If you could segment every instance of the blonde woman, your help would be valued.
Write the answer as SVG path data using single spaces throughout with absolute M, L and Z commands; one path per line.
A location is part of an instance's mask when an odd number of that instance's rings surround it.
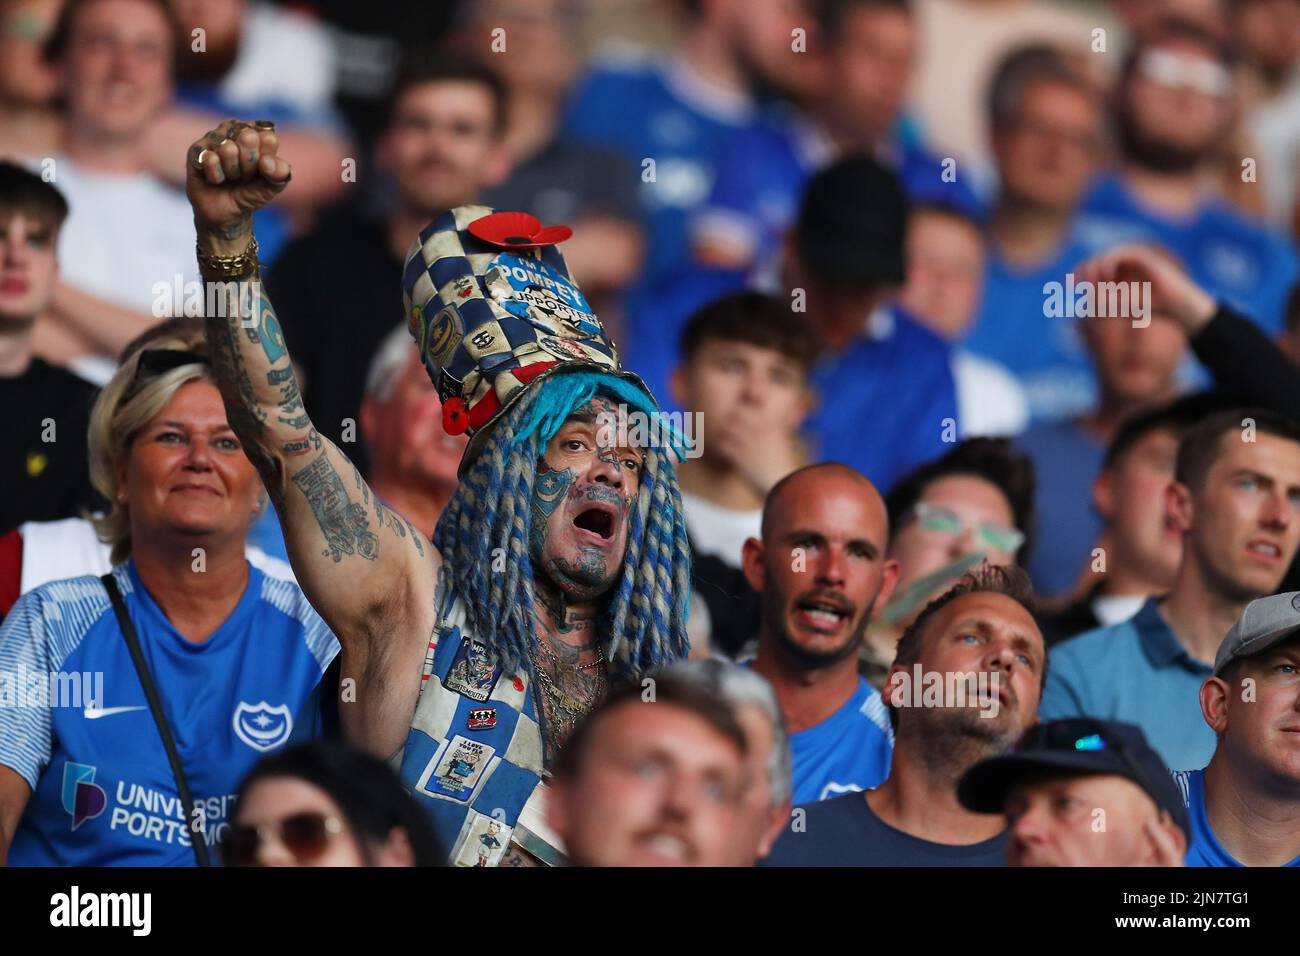
M 202 332 L 186 326 L 129 356 L 102 393 L 92 411 L 89 438 L 92 481 L 113 507 L 95 522 L 101 538 L 111 546 L 114 569 L 102 579 L 88 576 L 47 583 L 20 598 L 0 628 L 0 680 L 7 679 L 13 706 L 0 707 L 0 858 L 27 865 L 202 865 L 214 860 L 240 780 L 260 757 L 309 732 L 312 720 L 300 713 L 338 649 L 336 640 L 293 583 L 268 577 L 247 562 L 244 547 L 250 525 L 266 502 L 261 483 L 229 424 L 211 373 Z

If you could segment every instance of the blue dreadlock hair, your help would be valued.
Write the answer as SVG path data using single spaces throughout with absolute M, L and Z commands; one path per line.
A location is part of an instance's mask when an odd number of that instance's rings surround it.
M 453 587 L 464 600 L 470 631 L 486 643 L 507 670 L 532 672 L 534 592 L 528 541 L 536 465 L 548 443 L 570 414 L 600 392 L 652 417 L 660 414 L 649 394 L 618 377 L 598 372 L 570 371 L 551 375 L 526 392 L 495 424 L 480 454 L 463 477 L 435 527 L 434 539 Z M 647 450 L 637 502 L 631 514 L 622 571 L 598 622 L 612 679 L 639 679 L 645 672 L 685 656 L 689 646 L 685 625 L 690 589 L 690 551 L 672 452 L 681 457 L 681 435 L 674 432 L 669 449 L 656 442 Z M 492 572 L 493 553 L 506 555 L 505 572 Z

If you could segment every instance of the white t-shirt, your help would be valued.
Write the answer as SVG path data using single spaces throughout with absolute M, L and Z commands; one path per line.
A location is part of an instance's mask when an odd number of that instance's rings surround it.
M 91 522 L 81 518 L 70 518 L 48 522 L 28 522 L 20 525 L 18 530 L 23 542 L 22 561 L 20 575 L 20 594 L 24 594 L 48 582 L 87 575 L 101 576 L 111 570 L 110 546 L 100 541 Z M 271 577 L 297 583 L 291 567 L 285 562 L 266 553 L 254 545 L 246 545 L 246 556 L 251 564 Z
M 697 552 L 701 554 L 712 555 L 735 567 L 741 567 L 741 553 L 745 539 L 760 536 L 762 509 L 746 510 L 742 511 L 721 507 L 695 495 L 683 492 L 682 497 L 687 528 Z
M 69 215 L 60 232 L 58 253 L 62 278 L 79 289 L 119 305 L 150 314 L 161 293 L 155 288 L 160 282 L 167 285 L 166 302 L 170 308 L 174 298 L 170 291 L 179 273 L 182 283 L 198 280 L 192 210 L 183 193 L 150 174 L 108 174 L 83 170 L 66 156 L 56 156 L 54 182 L 69 202 Z
M 1251 134 L 1261 153 L 1259 182 L 1267 195 L 1266 213 L 1278 227 L 1287 228 L 1293 213 L 1300 167 L 1300 69 L 1296 69 L 1286 90 L 1273 99 L 1260 105 L 1249 118 Z
M 951 364 L 955 385 L 961 437 L 1010 436 L 1018 434 L 1025 429 L 1029 420 L 1028 404 L 1023 389 L 1011 373 L 1002 365 L 961 349 L 953 349 Z
M 1109 627 L 1131 619 L 1148 600 L 1147 596 L 1139 595 L 1126 595 L 1122 596 L 1098 596 L 1092 600 L 1092 610 L 1102 627 Z
M 69 202 L 69 214 L 59 234 L 58 254 L 61 277 L 74 287 L 111 303 L 162 319 L 175 315 L 175 302 L 186 302 L 186 283 L 198 282 L 193 214 L 185 195 L 151 174 L 110 174 L 84 170 L 63 154 L 54 157 L 53 182 Z M 104 385 L 116 367 L 114 356 L 82 356 L 70 363 L 72 370 L 96 384 Z
M 269 100 L 280 101 L 301 112 L 304 120 L 325 120 L 331 116 L 337 71 L 337 52 L 328 29 L 310 17 L 263 3 L 249 4 L 243 23 L 237 57 L 230 70 L 219 82 L 218 91 L 222 99 L 231 104 L 255 104 Z

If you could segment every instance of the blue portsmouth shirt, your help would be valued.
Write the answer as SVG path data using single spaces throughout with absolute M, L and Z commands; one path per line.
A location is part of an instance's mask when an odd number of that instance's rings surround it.
M 95 866 L 114 865 L 176 866 L 194 864 L 193 852 L 167 756 L 105 588 L 99 578 L 89 576 L 48 583 L 21 597 L 0 629 L 0 668 L 24 698 L 0 709 L 0 762 L 22 776 L 33 791 L 16 831 L 7 859 L 11 865 Z M 295 584 L 266 576 L 250 565 L 247 587 L 232 613 L 208 639 L 198 644 L 185 638 L 170 624 L 129 561 L 112 569 L 158 689 L 209 843 L 214 849 L 226 832 L 238 784 L 259 758 L 305 735 L 303 707 L 339 648 L 336 640 Z
M 838 352 L 824 352 L 809 376 L 818 401 L 802 427 L 816 461 L 841 461 L 861 471 L 883 492 L 907 471 L 952 449 L 944 435 L 960 433 L 950 345 L 897 306 L 877 308 L 866 320 L 862 333 Z M 756 284 L 739 271 L 687 269 L 655 298 L 654 324 L 630 330 L 627 367 L 641 375 L 666 409 L 675 409 L 667 379 L 679 359 L 677 345 L 680 332 L 695 310 L 717 297 Z
M 986 261 L 982 305 L 962 343 L 967 350 L 1005 366 L 1024 388 L 1032 421 L 1052 421 L 1082 413 L 1094 406 L 1097 396 L 1097 385 L 1093 365 L 1080 336 L 1075 318 L 1046 316 L 1044 286 L 1054 281 L 1064 285 L 1066 275 L 1087 258 L 1091 250 L 1077 235 L 1070 235 L 1058 250 L 1043 263 L 1022 269 L 1005 261 L 993 246 Z
M 803 428 L 814 444 L 814 461 L 842 461 L 866 475 L 883 493 L 907 471 L 952 449 L 944 439 L 957 424 L 956 394 L 948 344 L 897 307 L 877 310 L 869 319 L 864 334 L 836 353 L 824 353 L 814 368 L 812 379 L 818 402 Z
M 828 799 L 846 793 L 874 789 L 888 777 L 892 757 L 893 733 L 886 706 L 879 692 L 859 675 L 857 691 L 837 711 L 821 723 L 790 735 L 792 755 L 793 805 L 800 805 Z
M 646 222 L 648 257 L 642 270 L 647 282 L 687 261 L 687 216 L 708 198 L 718 169 L 722 144 L 737 131 L 755 122 L 759 112 L 747 97 L 722 94 L 702 86 L 686 68 L 671 60 L 626 55 L 605 57 L 578 81 L 561 120 L 561 136 L 567 140 L 604 146 L 622 153 L 635 168 Z M 653 177 L 647 163 L 653 159 Z
M 1199 700 L 1200 686 L 1213 671 L 1210 665 L 1194 659 L 1181 644 L 1158 610 L 1158 599 L 1151 599 L 1128 621 L 1083 633 L 1058 645 L 1050 652 L 1050 664 L 1038 714 L 1043 722 L 1082 715 L 1138 725 L 1168 767 L 1204 767 L 1215 749 L 1216 737 L 1202 717 Z
M 704 207 L 692 216 L 691 231 L 697 239 L 701 234 L 725 237 L 729 245 L 745 252 L 750 267 L 777 259 L 783 239 L 796 218 L 800 199 L 810 178 L 835 159 L 835 149 L 828 136 L 804 118 L 773 110 L 733 135 L 723 144 L 713 189 Z M 917 144 L 893 147 L 881 158 L 897 175 L 910 201 L 948 204 L 977 219 L 983 214 L 979 202 L 962 181 L 945 182 L 943 162 Z
M 1195 280 L 1211 293 L 1274 334 L 1283 329 L 1286 301 L 1300 271 L 1295 247 L 1290 240 L 1218 199 L 1204 200 L 1190 217 L 1176 220 L 1143 205 L 1116 173 L 1101 175 L 1085 197 L 1079 223 L 1080 232 L 1092 247 L 1106 247 L 1126 241 L 1154 241 L 1169 248 L 1180 259 Z
M 1213 867 L 1240 867 L 1244 865 L 1235 859 L 1222 847 L 1209 824 L 1204 795 L 1204 770 L 1174 771 L 1173 777 L 1182 794 L 1184 802 L 1188 809 L 1191 831 L 1184 863 L 1188 866 Z M 1282 865 L 1286 867 L 1300 867 L 1300 856 Z

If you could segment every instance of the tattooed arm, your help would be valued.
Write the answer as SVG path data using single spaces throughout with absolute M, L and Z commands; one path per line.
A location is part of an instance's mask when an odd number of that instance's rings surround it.
M 386 758 L 401 746 L 418 696 L 421 667 L 435 620 L 434 595 L 440 559 L 430 542 L 405 518 L 382 505 L 342 450 L 316 432 L 304 409 L 288 351 L 274 309 L 253 272 L 243 283 L 225 282 L 206 319 L 207 339 L 229 421 L 264 481 L 283 528 L 291 564 L 304 593 L 337 635 L 342 647 L 342 677 L 356 682 L 339 707 L 343 726 L 352 740 Z M 289 165 L 277 155 L 274 131 L 246 128 L 224 142 L 229 121 L 190 147 L 187 190 L 195 213 L 200 257 L 241 255 L 251 242 L 251 213 L 281 191 L 289 179 Z M 202 173 L 194 164 L 203 155 Z

